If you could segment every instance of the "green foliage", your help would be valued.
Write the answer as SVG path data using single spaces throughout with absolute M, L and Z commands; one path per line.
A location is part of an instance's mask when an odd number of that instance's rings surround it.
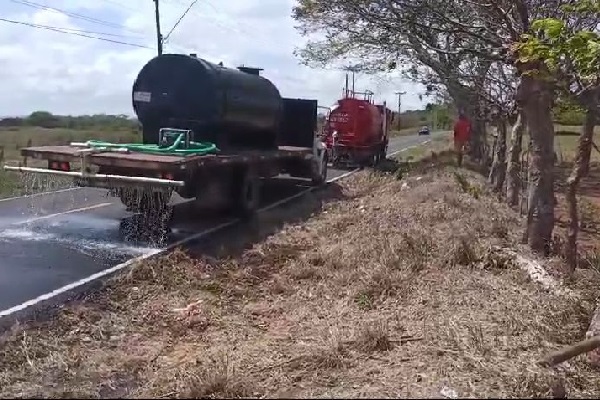
M 555 106 L 553 110 L 553 119 L 556 124 L 570 126 L 579 126 L 583 125 L 585 117 L 585 110 L 580 106 L 576 104 L 571 100 L 562 98 L 558 98 L 556 102 Z
M 585 84 L 594 82 L 598 78 L 600 71 L 600 36 L 597 31 L 584 29 L 574 29 L 568 26 L 566 21 L 555 18 L 544 18 L 532 22 L 531 33 L 522 35 L 521 40 L 515 47 L 520 63 L 543 62 L 547 68 L 551 77 L 567 88 L 574 77 Z M 579 0 L 562 9 L 572 18 L 579 14 L 585 14 L 593 12 L 600 12 L 600 0 Z
M 103 114 L 75 116 L 67 116 L 55 115 L 46 111 L 37 111 L 24 118 L 16 117 L 5 118 L 0 120 L 0 127 L 37 127 L 51 129 L 55 129 L 59 128 L 75 130 L 133 130 L 138 128 L 138 121 L 125 115 L 109 115 Z
M 394 128 L 399 129 L 416 128 L 427 125 L 431 128 L 442 129 L 448 129 L 452 123 L 452 117 L 449 105 L 434 105 L 430 104 L 425 110 L 408 110 L 400 114 L 400 118 L 396 114 L 394 122 L 395 124 Z

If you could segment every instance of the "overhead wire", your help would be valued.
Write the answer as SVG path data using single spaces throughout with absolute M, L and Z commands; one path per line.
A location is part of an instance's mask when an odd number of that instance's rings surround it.
M 260 43 L 268 47 L 273 45 L 273 43 L 269 43 L 248 31 L 230 26 L 225 25 L 213 19 L 205 19 L 205 15 L 200 14 L 196 9 L 192 9 L 188 5 L 188 9 L 193 14 L 211 24 L 237 34 L 244 40 L 253 44 Z M 290 76 L 277 71 L 277 75 L 282 78 L 290 81 L 297 82 L 299 78 Z M 220 11 L 208 0 L 205 0 L 201 3 L 207 5 L 217 13 L 223 15 L 224 13 Z M 186 52 L 184 46 L 177 45 L 177 43 L 169 43 L 169 45 L 179 51 Z M 184 1 L 185 0 L 164 0 L 171 4 L 187 5 Z M 169 37 L 171 32 L 166 36 Z M 179 22 L 183 18 L 180 18 Z
M 273 46 L 273 42 L 267 42 L 264 38 L 257 35 L 255 30 L 251 31 L 244 29 L 241 25 L 249 26 L 241 21 L 236 21 L 238 22 L 237 26 L 229 26 L 213 19 L 206 19 L 206 16 L 201 14 L 198 10 L 194 9 L 190 12 L 210 24 L 216 26 L 237 34 L 243 40 L 253 44 L 261 43 L 267 47 Z M 218 14 L 223 15 L 227 14 L 220 10 L 209 0 L 203 0 L 200 4 L 205 4 Z M 286 80 L 294 82 L 298 82 L 298 78 L 286 74 L 279 71 L 275 74 Z M 166 2 L 171 4 L 186 5 L 185 0 L 163 0 Z M 179 50 L 185 50 L 182 46 L 178 46 L 175 42 L 175 44 L 169 44 L 174 48 L 179 48 Z M 327 70 L 338 70 L 335 68 L 326 67 Z
M 153 49 L 155 48 L 134 43 L 111 39 L 99 36 L 126 37 L 126 35 L 97 32 L 79 29 L 57 27 L 12 20 L 0 18 L 0 21 L 28 26 L 35 28 L 48 30 L 107 42 L 141 48 Z M 266 45 L 272 45 L 256 35 L 240 27 L 241 23 L 236 27 L 226 25 L 213 19 L 207 19 L 192 7 L 199 1 L 195 0 L 189 5 L 185 4 L 182 0 L 164 0 L 172 4 L 187 5 L 185 12 L 179 18 L 173 27 L 165 37 L 165 42 L 171 35 L 187 14 L 191 12 L 211 24 L 238 34 L 246 41 L 261 42 Z M 38 9 L 53 11 L 73 18 L 108 27 L 116 28 L 137 34 L 143 35 L 141 32 L 132 30 L 115 23 L 54 7 L 52 7 L 29 0 L 10 0 L 11 2 Z M 134 11 L 136 10 L 124 4 L 114 0 L 101 0 L 107 3 Z M 208 0 L 202 1 L 217 13 L 223 15 L 223 12 L 218 9 Z M 275 74 L 286 80 L 296 81 L 297 79 L 280 72 Z M 175 43 L 170 45 L 185 50 L 183 46 L 179 46 Z
M 128 6 L 127 6 L 124 4 L 114 0 L 100 0 L 102 1 L 109 4 L 115 5 L 121 8 L 132 11 L 136 11 L 137 12 L 138 10 L 132 7 Z
M 194 8 L 191 12 L 204 21 L 211 25 L 217 26 L 224 29 L 237 34 L 245 41 L 252 41 L 253 43 L 260 42 L 266 46 L 270 46 L 274 43 L 268 43 L 261 38 L 247 30 L 242 29 L 238 26 L 231 26 L 223 24 L 221 21 L 217 21 L 214 19 L 206 19 L 206 16 L 202 14 Z M 201 3 L 207 5 L 211 8 L 218 14 L 225 15 L 222 11 L 218 10 L 209 0 L 205 0 Z M 170 0 L 166 2 L 173 4 L 186 5 L 182 0 Z M 239 25 L 243 25 L 241 21 L 239 21 Z
M 15 24 L 27 26 L 35 28 L 47 30 L 65 34 L 69 34 L 82 37 L 118 44 L 141 48 L 152 49 L 154 48 L 148 46 L 127 42 L 95 36 L 86 33 L 91 33 L 93 32 L 83 30 L 71 31 L 63 30 L 66 28 L 62 28 L 38 24 L 31 23 L 22 21 L 11 20 L 11 19 L 0 18 L 0 21 Z
M 177 21 L 172 28 L 164 38 L 165 41 L 169 39 L 170 36 L 180 23 L 187 14 L 197 2 L 199 0 L 193 0 L 186 10 L 185 11 L 180 17 Z
M 16 4 L 20 4 L 26 6 L 37 9 L 51 11 L 55 12 L 71 17 L 71 18 L 83 20 L 91 23 L 108 27 L 120 29 L 126 31 L 140 35 L 143 35 L 143 33 L 131 30 L 126 27 L 122 25 L 92 17 L 58 8 L 49 6 L 31 1 L 27 0 L 9 0 Z

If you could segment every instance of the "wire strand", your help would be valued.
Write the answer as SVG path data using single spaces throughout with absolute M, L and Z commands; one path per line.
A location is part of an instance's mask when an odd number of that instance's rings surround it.
M 0 21 L 15 24 L 27 26 L 35 28 L 48 30 L 65 34 L 69 34 L 82 37 L 104 41 L 112 43 L 124 45 L 141 48 L 152 49 L 154 48 L 148 46 L 116 40 L 89 35 L 81 32 L 85 32 L 87 31 L 73 32 L 67 31 L 62 28 L 55 27 L 30 23 L 22 21 L 18 21 L 2 18 L 0 18 Z
M 192 2 L 178 20 L 174 25 L 173 27 L 168 33 L 165 37 L 164 40 L 168 40 L 168 39 L 173 32 L 186 15 L 197 2 L 199 0 L 193 0 Z
M 9 0 L 14 3 L 24 5 L 33 8 L 57 12 L 68 16 L 77 19 L 88 21 L 88 22 L 108 27 L 122 29 L 139 35 L 143 33 L 130 30 L 126 28 L 121 25 L 107 21 L 95 18 L 53 7 L 48 6 L 34 2 L 26 0 Z

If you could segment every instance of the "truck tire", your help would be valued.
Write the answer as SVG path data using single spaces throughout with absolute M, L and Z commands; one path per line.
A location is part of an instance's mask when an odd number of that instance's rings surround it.
M 234 182 L 233 188 L 234 196 L 234 213 L 238 216 L 244 218 L 251 217 L 258 209 L 260 204 L 261 184 L 260 177 L 252 169 L 246 168 L 238 173 Z
M 323 152 L 323 155 L 317 163 L 313 163 L 313 172 L 311 181 L 314 186 L 319 186 L 325 184 L 327 180 L 328 168 L 328 157 L 327 152 Z

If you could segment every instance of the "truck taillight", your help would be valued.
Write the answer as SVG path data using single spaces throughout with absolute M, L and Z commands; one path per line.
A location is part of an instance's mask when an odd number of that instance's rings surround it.
M 70 171 L 70 163 L 66 162 L 50 161 L 49 162 L 49 167 L 47 168 L 54 170 L 58 170 L 68 172 Z
M 175 180 L 174 175 L 175 174 L 169 173 L 164 173 L 163 175 L 163 179 L 171 180 Z

